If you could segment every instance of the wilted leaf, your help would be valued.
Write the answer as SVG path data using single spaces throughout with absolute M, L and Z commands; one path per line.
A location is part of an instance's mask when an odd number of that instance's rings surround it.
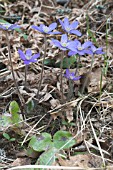
M 45 101 L 49 100 L 52 96 L 50 93 L 46 93 L 44 97 L 40 100 L 40 104 L 42 101 Z
M 61 106 L 60 103 L 61 102 L 57 99 L 52 98 L 50 101 L 51 107 L 52 109 L 56 107 Z
M 93 167 L 97 168 L 101 169 L 100 168 L 102 165 L 102 158 L 99 158 L 99 157 L 88 154 L 82 155 L 84 154 L 78 154 L 80 155 L 72 156 L 71 155 L 70 160 L 65 160 L 65 166 L 72 166 L 82 168 L 84 169 L 85 167 L 85 169 Z M 64 166 L 64 162 L 61 162 L 63 161 L 59 159 L 60 164 L 63 166 Z
M 31 163 L 31 160 L 28 158 L 19 158 L 15 159 L 13 163 L 10 165 L 15 166 L 28 165 L 32 164 Z M 22 169 L 21 168 L 21 170 L 22 170 Z M 24 168 L 24 170 L 25 170 L 25 169 Z
M 98 69 L 97 69 L 93 72 L 91 74 L 90 79 L 90 83 L 88 88 L 88 92 L 99 92 L 100 91 L 100 87 L 101 83 L 102 83 L 102 89 L 104 87 L 107 82 L 105 77 L 102 75 L 102 82 L 101 81 L 101 76 L 102 72 L 100 68 Z
M 73 119 L 73 110 L 71 106 L 70 108 L 68 108 L 64 111 L 66 111 L 66 117 L 68 120 L 68 122 L 71 122 Z

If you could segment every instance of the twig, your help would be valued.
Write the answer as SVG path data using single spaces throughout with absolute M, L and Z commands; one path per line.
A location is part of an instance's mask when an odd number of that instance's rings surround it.
M 68 0 L 64 6 L 64 8 L 67 8 L 68 4 L 72 1 L 70 0 Z
M 101 147 L 96 134 L 93 126 L 91 120 L 89 120 L 90 122 L 91 128 L 93 132 L 95 139 L 99 149 L 103 162 L 103 163 L 105 167 L 105 161 L 102 149 L 101 148 Z

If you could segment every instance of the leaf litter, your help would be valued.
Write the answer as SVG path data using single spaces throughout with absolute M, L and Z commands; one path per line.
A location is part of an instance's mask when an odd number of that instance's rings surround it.
M 113 134 L 112 129 L 112 121 L 113 117 L 112 110 L 113 106 L 112 103 L 113 99 L 112 88 L 112 64 L 113 60 L 112 58 L 113 52 L 112 48 L 113 40 L 112 10 L 113 2 L 106 0 L 105 2 L 91 1 L 84 0 L 79 3 L 72 0 L 69 4 L 68 8 L 70 8 L 71 12 L 67 13 L 62 6 L 58 5 L 55 0 L 53 1 L 49 0 L 45 1 L 41 0 L 37 1 L 16 1 L 13 3 L 10 1 L 2 1 L 0 8 L 5 10 L 4 16 L 0 14 L 0 18 L 6 22 L 16 22 L 22 25 L 22 31 L 19 30 L 12 33 L 9 38 L 11 43 L 12 60 L 16 79 L 20 87 L 20 93 L 24 96 L 26 103 L 32 99 L 34 100 L 34 110 L 26 114 L 27 119 L 20 125 L 24 133 L 20 135 L 22 139 L 29 133 L 26 139 L 26 143 L 33 134 L 40 133 L 44 131 L 50 132 L 53 134 L 57 131 L 63 128 L 70 131 L 75 139 L 76 140 L 81 141 L 66 151 L 69 156 L 69 160 L 59 157 L 56 164 L 60 166 L 72 166 L 84 168 L 101 168 L 103 164 L 103 158 L 107 166 L 112 165 L 113 160 L 112 149 L 112 140 Z M 50 58 L 54 62 L 54 66 L 45 64 L 45 70 L 41 90 L 39 94 L 40 96 L 39 104 L 37 104 L 36 96 L 37 92 L 37 86 L 39 82 L 41 67 L 41 63 L 42 59 L 39 59 L 39 63 L 31 64 L 28 71 L 27 79 L 29 86 L 25 90 L 24 85 L 24 65 L 20 60 L 17 51 L 18 47 L 25 51 L 28 47 L 32 49 L 34 53 L 41 52 L 44 54 L 43 47 L 43 35 L 31 29 L 29 25 L 33 24 L 37 25 L 42 23 L 50 25 L 49 24 L 65 17 L 65 16 L 69 16 L 71 22 L 76 18 L 79 22 L 79 29 L 84 35 L 80 38 L 81 40 L 89 38 L 100 46 L 103 46 L 107 54 L 105 60 L 104 56 L 95 56 L 92 69 L 91 74 L 88 74 L 90 69 L 91 57 L 81 57 L 80 62 L 83 65 L 79 65 L 78 74 L 85 77 L 82 81 L 74 83 L 74 98 L 67 102 L 65 96 L 64 97 L 65 102 L 62 104 L 60 100 L 61 96 L 60 87 L 60 70 L 57 64 L 60 60 L 60 51 L 50 47 L 48 42 L 46 61 Z M 1 31 L 0 38 L 1 40 L 0 49 L 0 110 L 1 116 L 8 111 L 8 106 L 11 100 L 15 100 L 19 103 L 18 95 L 16 94 L 8 60 L 8 53 L 4 35 Z M 8 144 L 10 143 L 1 136 L 2 132 L 0 133 L 1 138 L 0 147 L 3 148 L 3 143 L 7 155 L 6 158 L 6 162 L 2 161 L 3 167 L 12 165 L 13 166 L 32 164 L 32 159 L 29 161 L 26 159 L 15 157 L 15 151 L 21 152 L 22 148 L 20 149 L 17 144 L 19 141 Z M 14 136 L 19 135 L 18 130 L 11 125 L 2 129 L 2 131 L 10 134 L 14 133 Z M 63 78 L 63 86 L 64 94 L 68 94 L 68 80 Z M 86 79 L 87 81 L 83 95 L 77 95 L 78 91 L 83 88 Z M 41 117 L 45 114 L 47 115 L 41 121 Z M 60 39 L 60 35 L 54 35 L 59 39 Z M 62 121 L 66 121 L 66 125 L 63 125 Z M 13 145 L 14 151 L 10 150 Z M 81 146 L 86 149 L 81 150 Z M 48 35 L 48 37 L 53 37 L 52 35 Z M 75 67 L 71 69 L 76 71 Z M 61 13 L 63 9 L 65 12 Z M 108 32 L 106 33 L 106 27 Z M 30 133 L 28 131 L 32 129 Z M 85 151 L 85 154 L 81 153 Z

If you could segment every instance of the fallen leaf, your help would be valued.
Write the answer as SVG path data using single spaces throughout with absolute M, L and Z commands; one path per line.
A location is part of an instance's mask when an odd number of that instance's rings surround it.
M 28 158 L 17 158 L 12 164 L 12 166 L 17 166 L 26 165 L 30 165 L 31 164 L 31 160 Z
M 71 106 L 70 108 L 68 108 L 64 111 L 66 111 L 66 117 L 68 120 L 68 122 L 71 122 L 73 119 L 73 110 Z

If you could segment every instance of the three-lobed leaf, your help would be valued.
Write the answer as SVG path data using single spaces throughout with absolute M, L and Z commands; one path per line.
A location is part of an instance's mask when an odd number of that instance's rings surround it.
M 50 148 L 53 146 L 52 138 L 50 134 L 48 133 L 41 133 L 41 134 L 37 136 L 33 136 L 30 141 L 29 144 L 30 147 L 34 149 L 34 150 L 39 152 L 48 150 Z
M 72 135 L 67 131 L 58 131 L 54 134 L 53 139 L 54 147 L 58 149 L 67 149 L 73 146 L 74 144 L 75 146 L 76 141 L 75 143 L 75 139 L 73 139 Z

